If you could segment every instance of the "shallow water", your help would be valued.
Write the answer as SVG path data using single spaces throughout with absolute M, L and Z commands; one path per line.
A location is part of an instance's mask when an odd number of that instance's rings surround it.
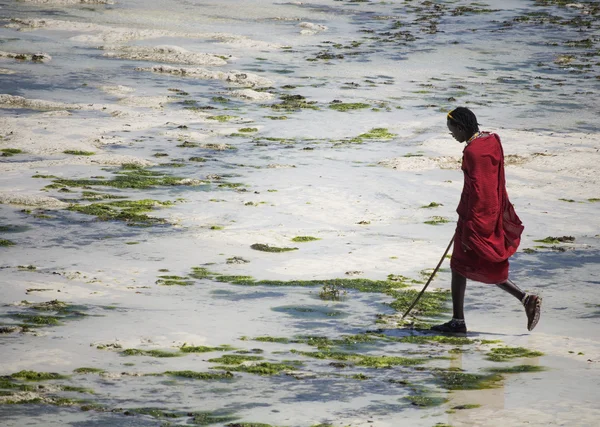
M 539 6 L 530 1 L 489 1 L 486 6 L 458 2 L 356 2 L 348 1 L 283 2 L 223 1 L 118 2 L 114 5 L 59 6 L 0 1 L 0 52 L 47 53 L 53 59 L 43 63 L 0 57 L 0 68 L 16 72 L 0 75 L 0 94 L 70 104 L 69 115 L 2 103 L 0 148 L 23 148 L 23 153 L 1 159 L 0 191 L 53 198 L 78 204 L 84 191 L 177 203 L 150 211 L 168 224 L 133 228 L 120 221 L 99 221 L 92 215 L 7 202 L 0 205 L 0 237 L 16 244 L 0 248 L 2 285 L 0 326 L 19 325 L 18 314 L 33 314 L 18 301 L 44 302 L 56 299 L 79 306 L 85 316 L 61 320 L 62 324 L 0 335 L 1 375 L 10 375 L 26 369 L 72 376 L 41 383 L 91 388 L 96 394 L 38 388 L 34 397 L 78 399 L 62 406 L 57 401 L 0 405 L 0 416 L 7 425 L 183 425 L 199 411 L 212 413 L 206 423 L 259 422 L 277 426 L 311 426 L 322 422 L 336 426 L 459 425 L 553 424 L 590 425 L 600 415 L 595 400 L 600 359 L 598 241 L 596 157 L 599 22 L 592 2 L 579 7 Z M 506 345 L 542 351 L 545 355 L 499 363 L 485 359 L 493 344 L 472 343 L 456 354 L 454 344 L 410 344 L 382 338 L 374 342 L 333 348 L 355 354 L 428 359 L 422 365 L 376 368 L 312 357 L 292 351 L 319 351 L 309 344 L 253 341 L 260 336 L 295 338 L 309 335 L 333 338 L 376 331 L 395 339 L 415 332 L 376 320 L 394 314 L 390 295 L 349 289 L 340 302 L 320 299 L 321 286 L 242 286 L 215 280 L 217 274 L 281 281 L 350 278 L 385 280 L 390 273 L 422 280 L 434 266 L 454 229 L 455 206 L 463 180 L 458 165 L 461 147 L 447 136 L 444 114 L 458 104 L 472 107 L 483 127 L 501 133 L 507 153 L 522 155 L 525 166 L 507 166 L 510 196 L 527 227 L 521 250 L 510 263 L 513 280 L 544 297 L 544 315 L 534 334 L 525 333 L 523 308 L 491 286 L 469 284 L 466 310 L 472 339 L 499 339 Z M 270 377 L 235 371 L 229 380 L 196 380 L 166 376 L 137 376 L 175 371 L 214 372 L 221 350 L 169 358 L 121 355 L 121 349 L 175 350 L 184 345 L 231 346 L 274 363 L 291 363 L 293 368 Z M 154 162 L 151 171 L 203 181 L 201 185 L 156 186 L 143 189 L 100 187 L 43 188 L 57 178 L 32 178 L 36 173 L 70 180 L 120 176 L 122 161 L 114 155 Z M 496 389 L 447 391 L 436 382 L 436 367 L 485 374 L 487 368 L 522 364 L 545 366 L 547 371 L 505 375 Z M 233 91 L 244 87 L 224 80 L 162 74 L 140 70 L 157 64 L 255 75 L 273 82 L 259 94 L 272 93 L 272 100 L 252 101 L 236 98 Z M 120 46 L 155 47 L 163 44 L 224 57 L 226 65 L 214 66 L 103 57 Z M 160 286 L 160 276 L 189 277 L 192 267 L 204 267 L 215 274 L 186 286 Z M 316 109 L 276 109 L 284 95 L 300 95 Z M 418 407 L 405 398 L 421 394 L 450 399 L 438 407 Z M 573 234 L 576 243 L 540 248 L 536 239 Z M 259 252 L 249 247 L 256 243 L 299 249 L 282 253 Z M 330 108 L 337 101 L 368 105 L 345 113 Z M 131 414 L 135 408 L 159 408 L 175 416 Z M 374 127 L 392 132 L 390 139 L 364 137 Z M 432 284 L 447 289 L 449 274 L 445 268 Z M 46 26 L 33 30 L 18 20 L 43 19 Z M 102 368 L 108 373 L 73 374 L 80 367 Z M 96 152 L 89 157 L 64 154 L 65 148 Z M 498 10 L 460 13 L 459 5 Z M 450 221 L 434 226 L 423 223 L 438 215 Z M 294 243 L 294 236 L 315 236 L 321 240 Z M 451 409 L 463 404 L 481 404 L 475 409 Z M 235 116 L 223 123 L 208 116 Z M 567 407 L 577 408 L 578 418 L 572 419 Z M 422 209 L 433 201 L 441 204 L 436 209 Z M 122 349 L 96 348 L 117 343 Z M 237 256 L 249 263 L 227 262 Z M 303 21 L 326 27 L 300 26 Z

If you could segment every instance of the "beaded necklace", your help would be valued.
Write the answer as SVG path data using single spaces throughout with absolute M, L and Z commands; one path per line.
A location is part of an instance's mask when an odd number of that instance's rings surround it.
M 466 143 L 467 143 L 467 145 L 475 139 L 479 137 L 482 134 L 479 131 L 475 133 L 472 137 L 468 139 Z

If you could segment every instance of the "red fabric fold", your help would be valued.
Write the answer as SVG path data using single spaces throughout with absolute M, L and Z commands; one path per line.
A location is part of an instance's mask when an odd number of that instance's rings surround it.
M 504 154 L 499 136 L 492 133 L 478 137 L 466 146 L 463 152 L 462 169 L 464 173 L 464 185 L 457 211 L 459 217 L 451 265 L 454 269 L 468 278 L 486 283 L 499 283 L 508 279 L 508 258 L 515 253 L 520 243 L 520 238 L 524 228 L 509 199 L 506 189 L 504 171 Z M 471 249 L 464 253 L 463 244 Z

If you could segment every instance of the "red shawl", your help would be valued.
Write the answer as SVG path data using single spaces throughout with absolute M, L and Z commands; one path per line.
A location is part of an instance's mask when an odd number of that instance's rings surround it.
M 508 198 L 505 184 L 504 167 L 504 155 L 499 135 L 484 133 L 466 146 L 463 152 L 462 170 L 464 171 L 464 185 L 457 211 L 459 218 L 457 229 L 457 240 L 466 245 L 485 261 L 496 263 L 505 261 L 516 252 L 520 242 L 520 237 L 524 228 Z

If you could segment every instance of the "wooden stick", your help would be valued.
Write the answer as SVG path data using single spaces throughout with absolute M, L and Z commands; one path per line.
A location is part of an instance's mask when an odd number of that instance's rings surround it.
M 422 290 L 410 306 L 402 317 L 401 320 L 407 316 L 417 303 L 423 294 L 433 278 L 439 269 L 451 247 L 454 240 L 454 234 L 449 244 L 436 267 L 425 285 Z

